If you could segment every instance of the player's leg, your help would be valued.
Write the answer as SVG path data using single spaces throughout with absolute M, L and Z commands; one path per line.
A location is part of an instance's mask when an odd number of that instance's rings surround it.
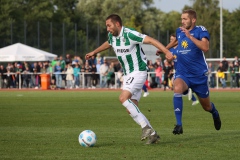
M 198 81 L 194 80 L 193 81 L 198 83 L 200 84 L 194 85 L 193 91 L 197 94 L 199 101 L 201 105 L 204 110 L 210 112 L 212 115 L 214 121 L 214 125 L 216 130 L 220 130 L 221 126 L 221 122 L 220 117 L 218 111 L 215 106 L 210 100 L 209 93 L 209 89 L 207 83 L 207 78 L 205 77 L 198 77 Z
M 214 103 L 211 102 L 209 96 L 206 98 L 197 97 L 199 98 L 199 101 L 205 111 L 207 111 L 211 113 L 214 121 L 214 125 L 216 130 L 220 130 L 221 126 L 221 123 L 220 116 L 217 109 L 216 108 L 214 104 Z
M 149 144 L 157 142 L 158 138 L 158 136 L 157 134 L 150 124 L 150 123 L 146 117 L 141 113 L 139 108 L 138 107 L 138 102 L 140 99 L 142 90 L 143 82 L 144 84 L 146 78 L 146 74 L 142 73 L 138 73 L 138 77 L 134 72 L 132 75 L 126 76 L 124 77 L 123 88 L 123 89 L 119 97 L 119 99 L 122 104 L 127 110 L 129 114 L 133 119 L 136 123 L 140 125 L 142 129 L 142 135 L 141 140 L 145 140 L 146 138 L 153 137 L 150 142 L 148 140 L 147 144 Z
M 192 99 L 191 97 L 192 103 L 193 106 L 198 104 L 199 102 L 196 98 L 192 92 Z
M 144 92 L 143 97 L 147 97 L 149 94 L 148 89 L 147 91 L 147 86 L 144 84 L 142 88 L 142 89 Z
M 173 134 L 181 134 L 183 133 L 182 124 L 182 117 L 183 103 L 182 96 L 184 92 L 188 90 L 188 87 L 184 80 L 180 78 L 176 78 L 174 81 L 174 93 L 173 100 L 174 110 L 176 121 L 176 125 L 173 131 Z

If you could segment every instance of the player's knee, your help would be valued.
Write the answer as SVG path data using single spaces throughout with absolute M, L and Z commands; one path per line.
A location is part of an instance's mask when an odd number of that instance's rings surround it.
M 202 107 L 205 111 L 210 112 L 212 108 L 211 105 L 202 105 Z
M 181 86 L 174 86 L 174 93 L 183 93 L 183 91 L 181 90 L 183 90 Z
M 125 98 L 122 94 L 119 96 L 119 100 L 122 105 L 127 99 L 128 98 Z

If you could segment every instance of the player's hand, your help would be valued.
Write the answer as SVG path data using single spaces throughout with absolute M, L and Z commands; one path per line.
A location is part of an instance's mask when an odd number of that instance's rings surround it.
M 163 53 L 161 50 L 157 50 L 156 53 L 157 57 L 158 56 Z
M 89 52 L 91 53 L 87 53 L 85 56 L 85 59 L 88 60 L 94 55 L 94 52 Z
M 187 28 L 180 27 L 181 31 L 184 32 L 187 37 L 190 38 L 191 34 L 190 34 L 189 30 L 185 29 Z
M 165 55 L 165 56 L 168 61 L 172 61 L 174 58 L 171 52 L 169 50 Z

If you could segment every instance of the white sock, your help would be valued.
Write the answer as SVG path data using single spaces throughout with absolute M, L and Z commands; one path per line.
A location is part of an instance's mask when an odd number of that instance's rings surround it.
M 129 99 L 127 100 L 122 104 L 130 113 L 130 115 L 137 124 L 141 125 L 142 129 L 143 128 L 147 125 L 149 125 L 151 128 L 151 124 L 150 126 L 149 122 L 146 117 L 142 114 L 137 106 Z

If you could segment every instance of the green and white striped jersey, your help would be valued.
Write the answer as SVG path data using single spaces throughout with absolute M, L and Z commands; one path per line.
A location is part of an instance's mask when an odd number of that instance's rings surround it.
M 142 34 L 138 32 L 122 26 L 122 29 L 118 37 L 113 36 L 110 32 L 108 35 L 108 43 L 112 46 L 123 69 L 123 73 L 126 75 L 134 71 L 146 71 L 147 69 L 147 59 L 142 49 L 141 45 L 146 35 Z

